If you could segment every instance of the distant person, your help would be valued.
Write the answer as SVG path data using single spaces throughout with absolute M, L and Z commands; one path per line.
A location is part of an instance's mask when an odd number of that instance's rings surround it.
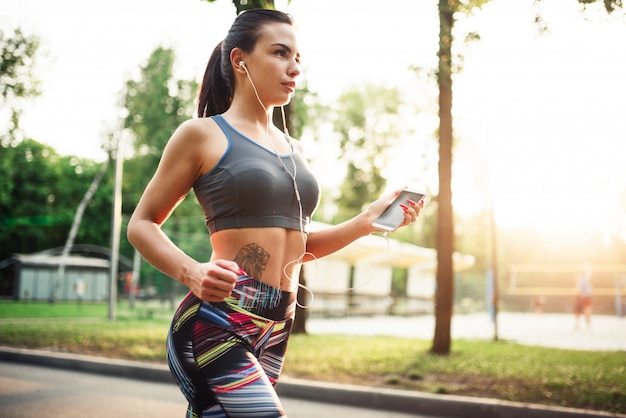
M 537 314 L 542 314 L 543 312 L 546 301 L 546 297 L 543 295 L 536 295 L 533 299 L 533 311 Z
M 592 272 L 590 264 L 586 263 L 583 266 L 583 271 L 578 279 L 576 287 L 576 296 L 574 309 L 576 321 L 575 328 L 578 329 L 580 324 L 580 317 L 584 316 L 587 327 L 591 327 L 592 301 L 592 287 L 591 282 Z
M 376 200 L 355 217 L 341 224 L 318 231 L 308 231 L 309 222 L 319 200 L 319 186 L 306 161 L 302 145 L 272 123 L 273 107 L 286 105 L 294 92 L 300 71 L 300 53 L 291 16 L 275 10 L 248 10 L 238 16 L 224 40 L 217 45 L 209 60 L 199 94 L 197 118 L 184 122 L 173 134 L 163 152 L 162 159 L 129 221 L 128 239 L 149 263 L 190 289 L 174 315 L 167 339 L 168 365 L 188 403 L 186 418 L 213 417 L 286 417 L 274 388 L 281 372 L 295 312 L 299 273 L 302 263 L 326 256 L 377 230 L 372 224 L 400 192 L 396 191 Z M 204 212 L 213 250 L 206 260 L 195 260 L 178 248 L 160 228 L 191 188 Z M 408 201 L 400 205 L 404 212 L 403 227 L 415 221 L 424 203 Z

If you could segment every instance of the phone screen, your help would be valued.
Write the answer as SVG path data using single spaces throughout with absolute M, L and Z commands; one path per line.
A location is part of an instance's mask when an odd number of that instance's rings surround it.
M 404 221 L 404 212 L 399 205 L 402 204 L 408 205 L 407 200 L 409 199 L 418 202 L 426 195 L 418 191 L 405 189 L 399 194 L 390 205 L 373 224 L 376 227 L 388 231 L 393 231 Z

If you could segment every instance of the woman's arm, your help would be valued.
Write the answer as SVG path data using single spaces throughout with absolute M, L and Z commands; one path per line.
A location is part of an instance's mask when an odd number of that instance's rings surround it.
M 382 213 L 403 189 L 399 189 L 382 197 L 369 205 L 367 209 L 355 217 L 338 225 L 330 227 L 320 231 L 315 231 L 310 233 L 307 240 L 307 252 L 311 254 L 317 259 L 331 254 L 343 248 L 359 238 L 380 230 L 374 227 L 373 223 Z M 419 202 L 408 202 L 408 208 L 405 212 L 405 220 L 399 227 L 405 226 L 415 221 L 418 216 L 425 202 L 421 201 Z M 304 257 L 304 261 L 310 261 L 314 258 L 308 254 Z
M 207 149 L 207 141 L 208 130 L 202 128 L 201 124 L 196 120 L 184 123 L 172 136 L 164 150 L 160 163 L 153 177 L 147 186 L 129 222 L 127 235 L 130 242 L 150 264 L 165 274 L 179 281 L 188 287 L 201 299 L 218 301 L 229 295 L 237 275 L 238 266 L 230 261 L 218 261 L 211 263 L 200 263 L 190 257 L 174 244 L 162 230 L 161 226 L 187 194 L 195 181 L 205 169 L 204 165 L 208 155 L 203 150 Z

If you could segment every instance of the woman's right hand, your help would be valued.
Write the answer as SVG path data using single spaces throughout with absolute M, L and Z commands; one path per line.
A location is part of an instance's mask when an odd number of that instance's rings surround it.
M 203 301 L 212 302 L 222 302 L 226 298 L 230 296 L 235 287 L 238 276 L 245 274 L 234 261 L 222 260 L 216 260 L 205 263 L 199 263 L 197 273 L 193 274 L 187 281 L 187 285 L 195 296 Z

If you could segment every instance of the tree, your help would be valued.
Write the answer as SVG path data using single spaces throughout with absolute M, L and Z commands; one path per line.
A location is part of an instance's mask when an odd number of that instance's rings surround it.
M 12 253 L 27 253 L 62 246 L 70 229 L 76 207 L 99 169 L 99 165 L 91 161 L 74 157 L 60 157 L 52 148 L 31 139 L 26 139 L 13 146 L 3 147 L 0 153 L 0 206 L 0 259 L 8 256 Z M 98 245 L 106 245 L 109 232 L 110 194 L 107 187 L 98 190 L 85 209 L 83 227 L 77 233 L 77 241 Z
M 151 54 L 144 65 L 140 69 L 140 78 L 126 81 L 123 102 L 127 115 L 124 122 L 124 130 L 133 138 L 134 157 L 125 162 L 122 192 L 123 212 L 128 214 L 132 212 L 153 172 L 171 135 L 182 122 L 192 117 L 194 110 L 194 101 L 197 85 L 196 81 L 176 80 L 173 74 L 175 55 L 173 49 L 157 47 Z M 210 251 L 210 245 L 194 245 L 199 241 L 189 230 L 190 223 L 185 220 L 193 214 L 199 215 L 199 207 L 192 198 L 188 197 L 180 205 L 164 227 L 175 239 L 178 245 L 193 256 L 206 256 Z M 149 265 L 144 267 L 141 277 L 153 277 L 157 280 L 165 279 Z M 133 252 L 129 243 L 120 243 L 123 253 Z M 172 297 L 173 289 L 169 280 L 162 280 Z
M 91 171 L 92 165 L 84 161 L 80 162 L 74 158 L 60 158 L 49 148 L 29 139 L 22 141 L 19 136 L 20 102 L 40 94 L 39 83 L 33 74 L 36 54 L 40 40 L 36 37 L 27 37 L 18 28 L 10 38 L 0 31 L 0 90 L 3 102 L 8 104 L 9 116 L 8 133 L 0 132 L 0 146 L 5 149 L 0 160 L 3 183 L 0 193 L 0 205 L 6 209 L 0 226 L 2 230 L 3 248 L 6 252 L 30 252 L 34 250 L 56 246 L 64 228 L 72 217 L 69 211 L 75 201 L 72 198 L 83 183 L 82 173 Z M 63 260 L 59 267 L 58 276 L 50 297 L 51 302 L 55 301 L 65 268 L 64 259 L 69 253 L 78 234 L 83 215 L 88 207 L 106 170 L 106 163 L 96 176 L 87 193 L 76 210 L 63 252 Z M 104 236 L 101 231 L 95 236 Z M 103 226 L 100 221 L 94 225 Z
M 75 241 L 85 210 L 96 192 L 101 181 L 107 170 L 108 164 L 108 159 L 102 165 L 99 172 L 97 173 L 76 210 L 69 233 L 64 246 L 61 256 L 61 260 L 59 264 L 57 276 L 50 296 L 50 302 L 53 303 L 56 301 L 65 273 L 66 263 L 66 258 L 69 254 Z
M 340 213 L 337 221 L 343 221 L 363 210 L 364 206 L 379 197 L 385 187 L 386 182 L 381 170 L 387 165 L 385 152 L 391 148 L 393 138 L 399 137 L 400 116 L 398 110 L 402 102 L 399 91 L 394 88 L 387 88 L 368 84 L 363 87 L 346 92 L 339 98 L 337 114 L 334 124 L 335 131 L 339 133 L 342 153 L 347 163 L 347 175 L 341 187 L 341 210 L 345 213 Z
M 172 49 L 157 47 L 150 55 L 145 65 L 141 67 L 140 79 L 127 79 L 123 101 L 127 115 L 124 122 L 125 131 L 133 137 L 134 158 L 125 164 L 125 177 L 123 186 L 124 206 L 126 214 L 132 212 L 154 170 L 171 135 L 182 122 L 192 117 L 194 112 L 193 103 L 197 86 L 196 81 L 175 80 L 173 74 L 175 54 Z M 189 214 L 181 209 L 178 215 Z
M 599 3 L 601 2 L 608 14 L 610 14 L 619 9 L 623 9 L 623 4 L 622 0 L 578 0 L 580 4 L 582 4 L 585 8 L 589 5 Z M 539 2 L 543 0 L 541 0 L 535 0 Z
M 124 126 L 134 135 L 134 147 L 137 155 L 150 155 L 156 163 L 172 132 L 177 128 L 179 124 L 193 115 L 193 101 L 197 87 L 196 81 L 173 80 L 173 68 L 175 60 L 175 52 L 171 49 L 159 47 L 152 52 L 145 65 L 141 67 L 141 75 L 139 80 L 127 80 L 124 104 L 128 113 Z
M 440 25 L 437 80 L 439 88 L 439 177 L 438 216 L 436 234 L 437 260 L 437 287 L 435 295 L 435 332 L 431 352 L 438 354 L 448 354 L 450 350 L 451 338 L 450 329 L 453 307 L 454 285 L 453 253 L 454 249 L 454 232 L 451 184 L 452 170 L 452 153 L 454 138 L 453 134 L 452 109 L 452 78 L 454 66 L 452 51 L 455 14 L 460 13 L 470 13 L 486 4 L 490 0 L 439 0 L 439 7 Z M 585 8 L 589 5 L 601 2 L 608 14 L 622 8 L 622 0 L 578 0 Z M 540 23 L 540 16 L 536 19 Z
M 0 113 L 0 117 L 9 119 L 7 125 L 7 132 L 0 131 L 0 145 L 5 146 L 16 143 L 18 139 L 16 135 L 19 130 L 19 121 L 21 112 L 20 101 L 40 95 L 39 82 L 33 75 L 36 55 L 39 47 L 39 38 L 32 36 L 25 36 L 18 27 L 11 36 L 0 30 L 0 93 L 2 109 L 8 111 L 7 115 Z
M 242 12 L 246 10 L 259 8 L 264 9 L 275 9 L 274 0 L 232 0 L 233 3 L 236 9 L 236 14 L 238 15 Z M 212 3 L 217 0 L 200 0 L 205 1 Z
M 453 130 L 452 117 L 452 77 L 454 65 L 452 51 L 455 13 L 463 12 L 468 13 L 486 3 L 489 0 L 472 0 L 462 1 L 439 0 L 439 13 L 440 25 L 437 80 L 439 89 L 439 191 L 437 198 L 437 217 L 436 238 L 437 260 L 435 303 L 435 330 L 431 352 L 438 354 L 446 354 L 450 352 L 451 336 L 450 332 L 454 298 L 454 268 L 453 264 L 454 242 L 454 230 L 451 183 L 452 173 Z

